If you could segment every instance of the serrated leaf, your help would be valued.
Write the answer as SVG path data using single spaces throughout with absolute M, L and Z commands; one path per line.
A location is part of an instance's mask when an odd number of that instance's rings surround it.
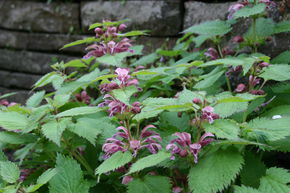
M 195 25 L 183 31 L 183 33 L 196 33 L 196 34 L 212 36 L 223 35 L 227 33 L 232 29 L 230 24 L 225 21 L 217 20 L 213 21 L 210 21 Z
M 45 91 L 42 91 L 34 93 L 27 101 L 26 104 L 28 107 L 35 107 L 39 106 L 39 105 L 43 99 L 45 94 Z
M 266 167 L 264 163 L 253 153 L 249 152 L 246 152 L 245 157 L 244 155 L 245 163 L 240 173 L 241 179 L 241 181 L 243 185 L 249 186 L 254 188 L 258 188 L 260 183 L 260 178 L 265 175 L 266 171 Z
M 145 179 L 135 179 L 128 184 L 128 193 L 137 193 L 135 192 L 142 193 L 170 193 L 171 191 L 171 185 L 170 181 L 168 177 L 160 176 L 153 176 L 147 175 L 143 178 Z
M 280 105 L 282 106 L 277 106 L 269 110 L 262 114 L 263 117 L 271 118 L 276 115 L 281 115 L 283 117 L 285 116 L 283 115 L 290 116 L 290 105 Z
M 119 168 L 122 166 L 123 166 L 128 163 L 133 159 L 132 154 L 128 151 L 124 152 L 119 151 L 119 152 L 114 153 L 111 157 L 106 160 L 97 168 L 95 173 L 96 175 L 100 175 Z
M 110 26 L 116 26 L 126 22 L 130 21 L 130 19 L 125 19 L 123 20 L 117 21 L 111 22 L 113 21 L 105 21 L 101 23 L 95 23 L 90 25 L 89 30 L 99 27 L 105 26 L 103 27 Z
M 283 21 L 276 24 L 275 29 L 275 33 L 279 33 L 286 32 L 290 31 L 290 21 L 288 20 L 284 21 Z
M 146 31 L 132 31 L 122 34 L 118 34 L 119 37 L 130 37 L 134 36 L 147 35 Z
M 228 149 L 226 150 L 219 150 L 212 154 L 207 156 L 203 159 L 199 160 L 199 163 L 192 167 L 188 176 L 188 180 L 190 189 L 193 193 L 209 193 L 221 191 L 231 184 L 231 182 L 235 179 L 239 172 L 242 167 L 243 162 L 243 158 L 237 150 L 233 149 Z
M 135 172 L 142 170 L 146 168 L 154 166 L 160 163 L 165 160 L 170 158 L 171 154 L 169 153 L 163 152 L 159 152 L 159 153 L 151 155 L 148 156 L 138 160 L 138 161 L 131 166 L 130 171 L 125 175 L 128 175 Z
M 133 62 L 132 66 L 137 66 L 150 64 L 154 62 L 156 60 L 157 60 L 158 57 L 156 53 L 152 53 L 148 55 L 142 57 L 134 63 Z
M 68 123 L 71 120 L 67 119 L 62 119 L 64 120 L 56 121 L 58 120 L 53 120 L 43 125 L 42 126 L 41 130 L 45 137 L 57 144 L 59 147 L 60 145 L 60 141 L 62 134 L 67 127 Z
M 42 77 L 34 84 L 34 88 L 42 87 L 52 82 L 57 75 L 56 72 L 51 72 L 47 74 Z
M 290 186 L 286 184 L 290 183 L 290 175 L 289 171 L 285 169 L 272 167 L 273 168 L 269 168 L 266 172 L 266 176 L 262 177 L 260 181 L 260 186 L 258 190 L 261 192 L 274 193 L 289 193 L 290 191 Z
M 234 193 L 263 193 L 258 190 L 251 187 L 247 187 L 242 185 L 243 186 L 234 186 L 234 191 L 235 189 Z
M 89 191 L 89 185 L 88 181 L 84 180 L 83 173 L 81 169 L 79 164 L 74 160 L 70 158 L 68 158 L 62 155 L 58 155 L 57 158 L 56 162 L 56 166 L 57 174 L 51 179 L 49 183 L 49 187 L 50 193 L 88 193 Z
M 77 123 L 70 128 L 70 131 L 78 135 L 79 136 L 84 138 L 88 140 L 91 144 L 95 145 L 95 142 L 97 137 L 102 131 L 106 129 L 107 128 L 101 128 L 99 127 L 101 123 L 97 120 L 89 118 L 81 118 L 77 120 Z
M 100 71 L 97 67 L 96 69 L 89 73 L 84 75 L 78 79 L 77 78 L 77 82 L 90 82 L 94 80 L 100 76 Z
M 90 82 L 84 82 L 75 81 L 67 83 L 66 83 L 61 86 L 57 91 L 56 94 L 60 94 L 58 95 L 64 94 L 68 94 L 72 93 L 78 89 L 88 86 Z
M 0 110 L 0 127 L 2 127 L 7 130 L 21 130 L 25 129 L 28 125 L 29 123 L 29 119 L 25 115 L 15 112 L 1 112 Z
M 211 86 L 224 74 L 224 70 L 221 71 L 213 73 L 212 72 L 208 74 L 203 76 L 204 79 L 200 81 L 196 84 L 195 84 L 194 88 L 197 89 L 202 89 L 207 88 Z
M 91 107 L 85 106 L 87 107 L 78 107 L 70 109 L 66 111 L 60 113 L 56 115 L 57 118 L 62 117 L 66 117 L 82 115 L 91 114 L 96 113 L 102 110 L 101 108 L 97 107 Z
M 9 183 L 14 183 L 19 179 L 20 175 L 20 171 L 18 167 L 15 163 L 8 161 L 1 161 L 0 164 L 0 173 L 3 180 Z
M 101 63 L 104 64 L 106 64 L 112 66 L 120 67 L 122 66 L 122 62 L 126 57 L 130 55 L 130 53 L 128 52 L 120 52 L 122 53 L 118 53 L 113 55 L 105 55 L 97 58 L 96 60 Z
M 264 68 L 263 72 L 258 76 L 267 80 L 284 81 L 289 80 L 290 78 L 290 66 L 288 65 L 271 65 L 266 68 Z
M 119 89 L 114 89 L 112 92 L 113 96 L 118 100 L 122 102 L 127 105 L 130 105 L 130 98 L 133 94 L 137 92 L 139 90 L 135 87 L 137 86 L 131 86 L 127 87 Z
M 33 135 L 29 134 L 20 134 L 13 132 L 7 132 L 4 131 L 0 132 L 0 142 L 4 143 L 13 144 L 24 144 L 31 143 L 35 142 L 36 138 Z
M 234 14 L 234 18 L 237 19 L 242 17 L 246 18 L 244 17 L 249 17 L 259 14 L 263 13 L 266 7 L 267 6 L 263 3 L 258 3 L 260 4 L 255 5 L 252 7 L 246 6 L 239 10 Z
M 229 102 L 225 103 L 220 103 L 214 106 L 214 110 L 220 117 L 225 118 L 230 116 L 236 113 L 241 112 L 247 110 L 248 104 L 247 102 Z
M 270 63 L 275 64 L 286 64 L 290 63 L 290 50 L 286 51 L 285 51 L 281 53 L 270 61 L 272 62 Z
M 256 118 L 248 123 L 248 125 L 246 125 L 246 129 L 244 129 L 245 134 L 249 136 L 251 138 L 253 138 L 257 140 L 275 141 L 276 140 L 282 139 L 287 136 L 290 135 L 289 124 L 290 126 L 290 118 L 283 118 L 272 120 L 274 119 L 262 118 Z
M 68 102 L 70 98 L 71 95 L 69 94 L 63 94 L 59 95 L 61 94 L 56 94 L 54 97 L 53 102 L 53 106 L 57 108 L 61 107 L 62 106 Z
M 53 169 L 49 169 L 45 171 L 45 172 L 41 174 L 37 180 L 37 184 L 36 185 L 32 185 L 25 189 L 25 191 L 31 193 L 29 192 L 34 192 L 36 191 L 45 184 L 49 182 L 52 178 L 53 177 L 57 174 L 57 170 L 55 168 Z
M 235 121 L 231 120 L 221 119 L 217 119 L 219 120 L 215 120 L 213 124 L 211 124 L 207 123 L 203 125 L 206 131 L 209 132 L 214 133 L 218 138 L 227 139 L 235 139 L 239 138 L 240 128 L 238 124 Z
M 87 66 L 83 61 L 79 59 L 74 59 L 76 60 L 72 60 L 64 64 L 64 66 L 65 68 L 70 67 L 80 68 L 87 67 Z
M 83 44 L 87 44 L 99 41 L 100 40 L 94 37 L 88 37 L 90 38 L 86 38 L 82 40 L 78 40 L 65 45 L 60 49 L 62 49 L 78 45 Z

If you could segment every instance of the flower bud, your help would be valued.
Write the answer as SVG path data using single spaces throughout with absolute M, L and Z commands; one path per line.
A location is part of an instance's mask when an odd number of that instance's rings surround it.
M 141 105 L 141 103 L 139 102 L 135 102 L 131 105 L 135 107 L 140 107 Z
M 270 42 L 271 41 L 274 39 L 270 36 L 269 35 L 266 39 L 266 41 Z
M 180 119 L 182 116 L 182 112 L 178 112 L 178 114 L 177 114 Z
M 122 32 L 123 31 L 128 27 L 124 24 L 120 24 L 120 27 L 119 25 L 118 30 Z
M 109 33 L 112 34 L 117 32 L 117 28 L 115 27 L 109 27 L 108 30 Z
M 202 102 L 199 98 L 195 98 L 191 101 L 196 104 L 201 104 Z
M 131 111 L 132 113 L 137 114 L 141 112 L 141 108 L 140 107 L 136 107 L 136 106 L 132 108 Z
M 234 38 L 233 36 L 232 42 L 236 43 L 240 43 L 244 41 L 244 38 L 241 36 L 235 36 Z
M 186 157 L 188 154 L 189 153 L 185 150 L 181 150 L 179 153 L 180 157 Z
M 124 176 L 122 180 L 122 184 L 126 185 L 133 180 L 133 177 L 131 176 Z
M 235 92 L 239 93 L 244 92 L 246 88 L 245 84 L 241 84 L 243 83 L 239 84 L 235 90 Z
M 270 64 L 266 62 L 263 62 L 258 65 L 262 68 L 267 67 L 270 65 Z
M 249 92 L 252 94 L 255 95 L 263 95 L 266 93 L 262 90 L 253 90 Z
M 100 28 L 95 28 L 95 30 L 94 30 L 96 34 L 101 35 L 103 34 L 103 30 Z

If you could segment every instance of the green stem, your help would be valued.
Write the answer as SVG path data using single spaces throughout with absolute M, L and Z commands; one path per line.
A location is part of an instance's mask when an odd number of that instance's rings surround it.
M 230 81 L 228 76 L 224 76 L 226 77 L 226 81 L 227 85 L 229 91 L 232 92 Z
M 85 159 L 80 154 L 76 153 L 73 151 L 71 151 L 71 153 L 73 156 L 74 157 L 84 166 L 89 174 L 94 178 L 95 178 L 94 172 Z
M 254 44 L 253 45 L 254 53 L 257 53 L 257 44 L 256 40 L 257 42 L 256 28 L 256 18 L 253 18 L 253 32 Z

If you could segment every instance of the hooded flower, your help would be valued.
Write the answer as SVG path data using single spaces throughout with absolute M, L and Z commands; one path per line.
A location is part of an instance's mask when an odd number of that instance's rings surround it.
M 90 104 L 90 99 L 91 99 L 89 95 L 88 95 L 86 91 L 82 91 L 79 95 L 79 93 L 75 95 L 75 96 L 77 100 L 77 101 L 82 102 L 86 104 Z
M 158 143 L 162 141 L 162 140 L 159 134 L 151 130 L 148 129 L 151 128 L 157 128 L 153 125 L 149 125 L 142 129 L 140 136 L 136 139 L 132 138 L 127 128 L 123 127 L 122 126 L 117 128 L 118 132 L 111 138 L 108 138 L 102 148 L 105 153 L 104 158 L 105 159 L 109 158 L 111 155 L 119 151 L 125 152 L 126 151 L 132 151 L 134 157 L 137 155 L 138 151 L 142 149 L 146 149 L 150 151 L 151 153 L 155 154 L 162 148 L 160 144 Z
M 210 106 L 207 106 L 202 109 L 202 113 L 201 117 L 203 120 L 207 120 L 211 125 L 214 121 L 214 120 L 219 118 L 219 115 L 212 112 L 214 112 L 214 108 Z
M 210 48 L 203 54 L 208 57 L 212 60 L 218 59 L 219 57 L 217 50 L 213 48 Z
M 115 70 L 116 76 L 117 74 L 116 82 L 107 83 L 100 85 L 100 88 L 102 93 L 109 92 L 112 90 L 126 87 L 134 85 L 135 86 L 137 86 L 139 83 L 137 79 L 132 79 L 130 75 L 129 74 L 129 70 L 125 68 L 118 68 Z
M 114 98 L 112 95 L 106 94 L 104 97 L 105 101 L 99 104 L 98 107 L 103 107 L 107 106 L 109 107 L 108 112 L 109 112 L 109 116 L 111 117 L 117 114 L 118 113 L 123 114 L 124 112 L 128 112 L 129 110 L 128 106 L 120 101 Z
M 191 143 L 191 136 L 189 133 L 183 132 L 178 132 L 172 135 L 177 136 L 177 138 L 171 141 L 170 144 L 168 144 L 166 148 L 169 152 L 170 150 L 172 155 L 171 159 L 173 160 L 175 159 L 175 155 L 179 155 L 181 157 L 185 157 L 189 154 L 191 153 L 194 157 L 194 162 L 197 163 L 198 161 L 198 154 L 201 150 L 203 146 L 205 146 L 210 143 L 215 139 L 207 137 L 214 137 L 214 135 L 212 133 L 208 132 L 204 133 L 201 137 L 197 143 Z
M 243 3 L 236 3 L 238 4 L 231 5 L 228 10 L 228 14 L 229 13 L 227 18 L 229 19 L 233 19 L 234 14 L 239 10 L 245 6 Z

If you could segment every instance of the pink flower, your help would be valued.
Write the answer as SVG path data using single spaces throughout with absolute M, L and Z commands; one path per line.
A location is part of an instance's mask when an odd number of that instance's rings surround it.
M 261 62 L 259 65 L 261 68 L 268 67 L 270 64 L 266 62 Z
M 9 107 L 17 105 L 17 103 L 13 102 L 10 103 L 10 102 L 4 99 L 0 101 L 0 106 L 4 106 Z
M 162 140 L 159 134 L 151 130 L 147 130 L 150 128 L 157 128 L 153 125 L 149 125 L 142 129 L 140 136 L 136 139 L 132 138 L 129 133 L 128 129 L 122 126 L 117 128 L 118 132 L 111 138 L 108 138 L 102 148 L 105 153 L 104 158 L 105 159 L 109 158 L 111 155 L 119 151 L 125 152 L 126 151 L 132 151 L 134 157 L 136 156 L 139 150 L 144 149 L 148 149 L 151 153 L 155 154 L 156 153 L 162 148 L 160 144 L 158 143 L 162 141 Z
M 123 31 L 128 27 L 124 24 L 120 24 L 120 27 L 119 25 L 118 30 L 122 32 Z
M 82 91 L 79 95 L 79 93 L 75 95 L 75 96 L 77 100 L 77 101 L 82 102 L 86 104 L 90 104 L 91 97 L 88 95 L 86 91 Z
M 124 176 L 122 180 L 122 184 L 126 185 L 133 180 L 133 177 L 131 176 Z
M 208 57 L 212 60 L 218 59 L 219 57 L 217 50 L 213 48 L 210 48 L 203 54 Z
M 235 92 L 239 93 L 244 92 L 246 88 L 245 84 L 241 84 L 243 83 L 239 84 L 235 90 Z
M 236 3 L 238 4 L 231 5 L 228 10 L 229 13 L 227 18 L 229 19 L 233 19 L 233 15 L 239 10 L 245 6 L 245 5 L 241 3 Z
M 194 98 L 192 102 L 196 104 L 201 104 L 203 102 L 198 98 Z
M 184 190 L 180 187 L 176 186 L 172 188 L 172 193 L 182 193 L 182 190 Z
M 266 93 L 262 90 L 253 90 L 249 92 L 252 94 L 255 95 L 263 95 Z
M 103 107 L 107 106 L 109 107 L 108 112 L 109 112 L 109 116 L 111 117 L 119 113 L 122 114 L 125 112 L 128 112 L 128 106 L 120 101 L 114 98 L 112 95 L 106 94 L 104 97 L 105 101 L 99 104 L 98 107 Z
M 202 113 L 201 117 L 203 120 L 207 120 L 211 125 L 214 121 L 214 120 L 219 118 L 219 115 L 212 112 L 214 112 L 214 108 L 210 106 L 207 106 L 202 109 Z
M 238 36 L 233 37 L 232 41 L 235 43 L 240 43 L 244 41 L 244 38 L 243 37 L 238 35 Z
M 203 134 L 197 143 L 191 143 L 191 136 L 189 133 L 183 132 L 178 132 L 172 135 L 179 137 L 170 142 L 170 144 L 168 144 L 166 148 L 169 152 L 170 150 L 172 155 L 171 159 L 173 160 L 175 159 L 175 155 L 179 155 L 181 157 L 185 157 L 189 154 L 191 153 L 194 157 L 194 162 L 197 163 L 198 161 L 198 153 L 201 151 L 202 147 L 207 145 L 213 141 L 214 139 L 207 137 L 214 137 L 214 135 L 213 134 L 208 132 Z
M 252 75 L 250 75 L 249 78 L 249 85 L 251 85 L 253 87 L 259 84 L 260 82 L 260 78 L 256 77 Z

